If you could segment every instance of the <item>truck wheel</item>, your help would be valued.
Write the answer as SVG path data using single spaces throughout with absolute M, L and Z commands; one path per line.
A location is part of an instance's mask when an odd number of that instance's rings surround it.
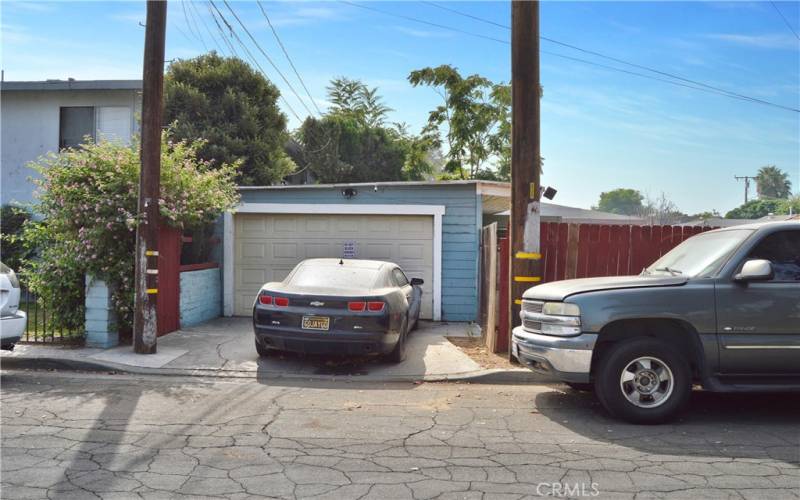
M 686 404 L 691 393 L 691 371 L 687 358 L 664 341 L 653 338 L 638 338 L 616 344 L 610 348 L 600 362 L 595 382 L 595 391 L 601 403 L 613 415 L 633 423 L 649 424 L 662 423 L 674 418 Z
M 259 357 L 267 357 L 269 353 L 269 349 L 265 348 L 256 338 L 255 343 L 255 345 L 257 353 L 258 353 Z
M 594 386 L 590 383 L 565 382 L 565 385 L 576 391 L 583 392 L 589 392 L 593 390 Z

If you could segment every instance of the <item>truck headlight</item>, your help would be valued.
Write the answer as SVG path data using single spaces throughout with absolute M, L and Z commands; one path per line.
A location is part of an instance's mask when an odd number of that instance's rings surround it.
M 575 304 L 559 302 L 545 302 L 542 309 L 542 313 L 546 315 L 567 316 L 580 316 L 580 308 Z
M 557 336 L 570 336 L 579 335 L 581 331 L 580 308 L 574 304 L 558 302 L 543 302 L 523 300 L 523 306 L 520 314 L 524 330 L 533 333 Z

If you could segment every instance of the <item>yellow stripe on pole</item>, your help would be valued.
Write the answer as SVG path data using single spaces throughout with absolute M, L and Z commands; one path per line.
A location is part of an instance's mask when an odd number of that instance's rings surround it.
M 536 260 L 540 260 L 543 256 L 539 253 L 531 252 L 518 252 L 515 254 L 515 258 L 522 259 Z
M 146 293 L 149 294 L 156 294 L 158 293 L 158 289 L 152 288 L 150 289 L 146 289 Z
M 515 282 L 539 282 L 541 281 L 541 277 L 535 276 L 515 276 L 514 279 Z
M 159 255 L 158 251 L 148 250 L 146 250 L 145 255 L 148 256 L 157 256 Z
M 520 305 L 522 304 L 522 300 L 520 299 L 515 299 L 513 304 Z

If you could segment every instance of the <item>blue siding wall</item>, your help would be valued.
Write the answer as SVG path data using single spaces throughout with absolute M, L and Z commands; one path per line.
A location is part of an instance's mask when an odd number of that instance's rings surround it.
M 358 194 L 350 199 L 343 198 L 340 188 L 304 188 L 294 187 L 281 189 L 241 190 L 242 202 L 258 203 L 343 204 L 361 205 L 368 204 L 399 204 L 444 205 L 442 244 L 442 319 L 446 321 L 474 321 L 477 315 L 478 303 L 478 269 L 480 212 L 481 210 L 475 184 L 454 184 L 450 185 L 437 185 L 379 186 L 376 192 L 372 186 L 357 186 Z
M 193 271 L 185 271 L 180 273 L 180 303 L 180 327 L 190 327 L 220 316 L 222 312 L 222 293 L 221 270 L 216 268 Z

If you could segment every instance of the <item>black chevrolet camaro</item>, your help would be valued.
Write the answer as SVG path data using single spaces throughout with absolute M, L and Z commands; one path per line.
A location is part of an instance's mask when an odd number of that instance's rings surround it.
M 267 283 L 260 290 L 255 300 L 253 311 L 256 350 L 260 356 L 267 356 L 270 350 L 277 350 L 317 354 L 386 354 L 391 361 L 399 362 L 404 359 L 407 336 L 419 319 L 423 279 L 415 278 L 409 280 L 398 265 L 382 261 L 322 258 L 306 260 L 298 264 L 282 282 Z

